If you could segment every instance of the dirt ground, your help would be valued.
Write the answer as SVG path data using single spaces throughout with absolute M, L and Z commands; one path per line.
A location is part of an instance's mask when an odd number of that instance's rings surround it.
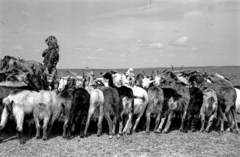
M 22 145 L 19 144 L 19 140 L 14 136 L 8 139 L 5 139 L 0 145 L 0 157 L 11 156 L 21 156 L 25 157 L 40 156 L 63 156 L 61 157 L 69 156 L 90 157 L 94 156 L 101 157 L 174 157 L 211 157 L 215 156 L 222 157 L 240 157 L 240 136 L 231 132 L 226 132 L 221 136 L 216 128 L 209 133 L 200 133 L 199 131 L 195 132 L 182 133 L 178 131 L 178 127 L 174 129 L 172 126 L 172 130 L 167 134 L 156 134 L 152 132 L 148 135 L 143 130 L 128 136 L 126 135 L 120 138 L 114 135 L 113 139 L 109 139 L 105 129 L 103 136 L 97 137 L 95 132 L 86 138 L 81 138 L 77 136 L 70 140 L 63 139 L 60 135 L 55 135 L 46 141 L 39 139 L 32 138 L 26 141 L 26 144 Z M 234 85 L 239 85 L 240 80 L 239 73 L 225 74 L 232 80 Z M 240 115 L 238 115 L 238 124 L 240 127 Z
M 112 139 L 108 139 L 108 135 L 105 134 L 99 137 L 95 134 L 83 139 L 78 136 L 70 140 L 66 140 L 59 136 L 52 138 L 47 141 L 32 139 L 28 140 L 25 145 L 20 145 L 18 139 L 9 140 L 0 144 L 0 156 L 25 156 L 23 157 L 32 156 L 76 156 L 89 157 L 93 156 L 104 157 L 161 157 L 159 156 L 168 157 L 195 157 L 193 156 L 202 157 L 211 157 L 215 156 L 230 157 L 237 157 L 240 153 L 240 136 L 230 132 L 227 132 L 222 135 L 215 131 L 208 133 L 193 132 L 186 133 L 182 133 L 177 130 L 174 130 L 167 134 L 156 134 L 152 132 L 148 135 L 143 131 L 127 136 L 124 136 L 120 138 L 115 137 Z

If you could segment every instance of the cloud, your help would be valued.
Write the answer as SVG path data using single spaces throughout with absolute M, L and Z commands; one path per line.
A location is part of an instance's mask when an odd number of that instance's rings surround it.
M 22 45 L 15 45 L 11 47 L 11 49 L 16 50 L 18 50 L 23 49 Z
M 101 48 L 98 49 L 99 52 L 103 51 L 105 51 Z
M 188 47 L 189 45 L 189 37 L 185 36 L 183 37 L 182 37 L 178 39 L 174 42 L 174 45 L 179 46 Z
M 199 17 L 203 16 L 203 12 L 195 10 L 195 11 L 188 12 L 184 14 L 184 18 L 190 18 L 195 17 L 193 18 L 198 17 Z
M 176 55 L 174 54 L 169 54 L 166 56 L 171 57 L 176 57 Z
M 149 47 L 158 48 L 163 48 L 164 45 L 161 43 L 153 43 L 149 45 L 151 46 Z

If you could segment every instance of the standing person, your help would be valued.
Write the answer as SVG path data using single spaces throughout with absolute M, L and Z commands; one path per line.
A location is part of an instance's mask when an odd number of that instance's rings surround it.
M 45 42 L 48 46 L 48 48 L 42 53 L 42 57 L 44 57 L 43 64 L 44 62 L 44 66 L 48 69 L 49 74 L 53 74 L 52 73 L 56 68 L 56 66 L 59 61 L 59 46 L 58 46 L 56 37 L 52 36 L 49 36 L 45 41 Z

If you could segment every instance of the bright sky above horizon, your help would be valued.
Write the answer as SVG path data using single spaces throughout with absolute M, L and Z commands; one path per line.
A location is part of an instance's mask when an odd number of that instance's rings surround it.
M 152 4 L 150 6 L 150 0 L 64 0 L 60 1 L 54 0 L 44 0 L 40 1 L 34 0 L 0 0 L 0 58 L 6 55 L 10 55 L 30 60 L 43 61 L 41 54 L 47 47 L 44 41 L 48 36 L 53 35 L 57 38 L 60 49 L 60 60 L 56 68 L 127 68 L 131 67 L 136 68 L 180 66 L 199 66 L 240 65 L 240 1 L 218 0 L 151 0 Z

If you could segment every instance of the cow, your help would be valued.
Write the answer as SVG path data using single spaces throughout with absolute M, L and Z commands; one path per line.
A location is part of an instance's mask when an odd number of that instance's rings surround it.
M 203 132 L 204 131 L 205 119 L 206 118 L 208 118 L 208 124 L 205 130 L 205 132 L 209 132 L 209 130 L 213 122 L 213 121 L 217 119 L 218 108 L 218 104 L 217 95 L 215 91 L 212 89 L 208 88 L 203 91 L 203 103 L 200 110 L 201 122 L 201 130 L 199 131 Z

